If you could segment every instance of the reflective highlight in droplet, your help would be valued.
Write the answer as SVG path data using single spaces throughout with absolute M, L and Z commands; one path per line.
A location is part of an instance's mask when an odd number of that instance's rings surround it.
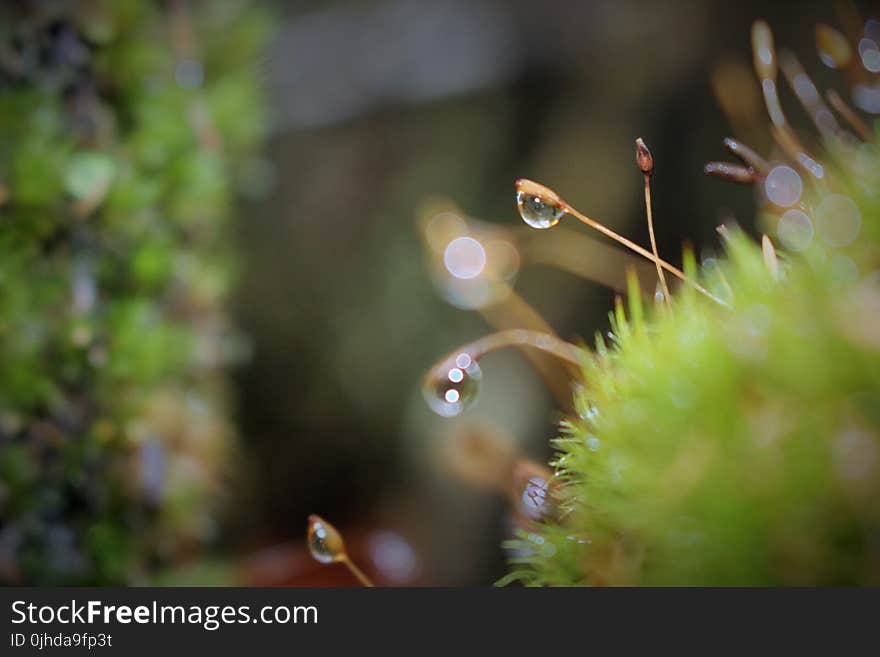
M 764 185 L 765 193 L 769 201 L 780 207 L 790 207 L 800 200 L 803 190 L 803 184 L 800 175 L 791 167 L 784 165 L 777 165 L 767 175 Z
M 480 242 L 473 238 L 464 236 L 456 238 L 449 242 L 444 252 L 444 264 L 448 272 L 454 277 L 466 280 L 478 277 L 484 270 L 487 260 L 486 251 Z
M 481 369 L 474 359 L 467 353 L 461 353 L 456 356 L 444 371 L 435 372 L 424 385 L 423 394 L 430 408 L 436 413 L 444 417 L 455 417 L 474 404 L 478 397 L 482 373 Z
M 529 226 L 539 229 L 546 229 L 556 225 L 565 213 L 561 200 L 555 193 L 542 185 L 526 179 L 519 179 L 516 184 L 516 197 L 517 207 L 522 218 Z
M 812 241 L 814 233 L 812 221 L 808 215 L 797 209 L 789 209 L 780 218 L 777 224 L 777 235 L 784 248 L 793 252 L 799 252 L 805 250 Z
M 852 243 L 859 233 L 862 221 L 860 210 L 856 204 L 850 197 L 840 194 L 830 194 L 824 198 L 815 210 L 816 231 L 825 243 L 833 247 L 843 247 Z
M 338 531 L 332 525 L 316 515 L 310 515 L 307 541 L 309 550 L 313 558 L 322 563 L 331 563 L 345 558 L 345 550 L 343 541 Z

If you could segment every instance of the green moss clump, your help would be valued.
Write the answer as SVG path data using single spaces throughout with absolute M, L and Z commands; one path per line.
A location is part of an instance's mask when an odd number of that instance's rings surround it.
M 222 370 L 237 342 L 222 308 L 236 269 L 228 234 L 236 172 L 253 154 L 265 125 L 255 63 L 266 37 L 266 15 L 236 0 L 198 4 L 198 12 L 186 13 L 186 5 L 129 0 L 122 2 L 62 3 L 22 2 L 5 4 L 0 12 L 0 436 L 0 580 L 8 583 L 119 584 L 147 581 L 153 572 L 190 554 L 214 535 L 218 477 L 235 439 L 224 410 L 226 393 Z
M 796 243 L 798 253 L 779 252 L 779 271 L 775 277 L 758 244 L 737 230 L 725 239 L 726 257 L 698 270 L 692 257 L 686 255 L 686 269 L 732 307 L 726 308 L 684 286 L 669 307 L 643 308 L 638 291 L 612 313 L 609 341 L 597 336 L 595 351 L 584 351 L 584 387 L 576 393 L 577 415 L 564 421 L 556 446 L 558 513 L 510 544 L 519 551 L 506 582 L 518 580 L 530 585 L 880 585 L 880 199 L 877 195 L 880 161 L 875 145 L 833 141 L 823 181 L 805 188 L 802 200 L 812 222 L 812 235 L 803 232 L 796 241 L 783 231 L 778 241 Z M 784 208 L 764 215 L 769 233 L 774 234 Z

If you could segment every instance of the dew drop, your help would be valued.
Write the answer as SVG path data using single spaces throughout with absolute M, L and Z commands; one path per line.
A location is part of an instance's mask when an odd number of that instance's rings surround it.
M 337 529 L 317 515 L 309 515 L 308 542 L 309 551 L 314 559 L 322 563 L 330 563 L 342 560 L 345 556 L 345 550 L 342 538 Z
M 512 505 L 521 516 L 531 520 L 538 520 L 555 512 L 555 497 L 551 488 L 552 473 L 547 467 L 528 460 L 519 460 L 514 467 L 511 476 Z
M 764 186 L 767 198 L 774 204 L 781 207 L 790 207 L 799 201 L 803 190 L 803 184 L 800 176 L 794 169 L 785 165 L 778 165 L 771 170 L 767 176 Z
M 560 207 L 544 202 L 540 197 L 527 194 L 524 192 L 517 192 L 517 203 L 520 214 L 523 219 L 529 226 L 539 229 L 544 229 L 549 228 L 557 224 L 564 212 Z
M 667 301 L 665 294 L 659 280 L 655 288 L 654 297 L 654 302 L 656 306 L 660 307 L 664 305 Z
M 546 513 L 549 502 L 547 498 L 548 490 L 548 483 L 544 478 L 535 476 L 530 478 L 525 484 L 521 497 L 521 509 L 524 515 L 533 519 L 539 519 Z
M 546 229 L 556 225 L 566 212 L 556 194 L 542 185 L 526 179 L 519 179 L 516 185 L 516 199 L 519 212 L 524 221 L 531 227 L 539 229 Z
M 474 404 L 478 397 L 480 384 L 482 377 L 482 371 L 474 359 L 468 353 L 460 353 L 454 358 L 447 361 L 444 369 L 429 378 L 423 389 L 423 394 L 430 408 L 436 413 L 444 417 L 455 417 Z

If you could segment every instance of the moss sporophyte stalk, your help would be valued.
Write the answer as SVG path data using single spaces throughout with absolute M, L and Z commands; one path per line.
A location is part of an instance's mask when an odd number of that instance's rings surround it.
M 630 272 L 625 282 L 607 276 L 610 260 L 578 272 L 623 291 L 610 315 L 611 330 L 589 349 L 562 341 L 513 289 L 515 275 L 501 276 L 499 240 L 516 253 L 514 273 L 527 262 L 528 238 L 483 225 L 450 206 L 436 207 L 420 222 L 432 263 L 454 239 L 470 238 L 467 258 L 480 260 L 463 280 L 461 265 L 436 269 L 439 288 L 457 305 L 477 310 L 501 331 L 452 352 L 428 372 L 423 385 L 429 406 L 443 416 L 459 415 L 476 401 L 481 375 L 477 362 L 486 351 L 509 346 L 524 350 L 546 380 L 557 385 L 563 375 L 569 395 L 560 402 L 569 414 L 560 424 L 551 471 L 516 469 L 509 443 L 482 429 L 456 441 L 454 469 L 489 488 L 516 488 L 510 499 L 522 516 L 518 537 L 509 542 L 511 573 L 501 581 L 533 585 L 655 585 L 880 584 L 880 196 L 880 161 L 874 133 L 836 91 L 820 92 L 792 51 L 777 51 L 769 24 L 759 20 L 752 28 L 753 64 L 775 148 L 762 156 L 737 138 L 723 144 L 738 161 L 707 164 L 709 176 L 754 187 L 761 200 L 757 241 L 732 224 L 718 227 L 724 257 L 708 257 L 701 263 L 686 249 L 681 269 L 661 258 L 653 238 L 650 177 L 663 158 L 637 140 L 636 165 L 644 179 L 651 248 L 642 247 L 571 206 L 558 192 L 530 179 L 516 181 L 516 206 L 528 227 L 565 232 L 566 217 L 576 219 L 637 255 L 649 268 L 618 251 Z M 827 66 L 846 70 L 852 96 L 866 110 L 877 83 L 865 75 L 858 48 L 832 27 L 819 25 L 816 34 L 818 55 Z M 811 149 L 789 123 L 778 90 L 779 71 L 817 129 Z M 721 83 L 715 89 L 732 122 L 758 123 Z M 559 247 L 557 266 L 573 271 L 568 250 Z M 484 465 L 475 469 L 462 464 L 468 458 Z M 728 70 L 717 80 L 738 79 Z

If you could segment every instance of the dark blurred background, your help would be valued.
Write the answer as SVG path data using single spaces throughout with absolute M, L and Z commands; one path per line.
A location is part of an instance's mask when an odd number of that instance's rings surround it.
M 256 162 L 239 222 L 244 275 L 234 312 L 252 347 L 251 359 L 237 371 L 239 423 L 243 437 L 243 476 L 229 509 L 228 543 L 246 559 L 294 559 L 283 580 L 326 583 L 331 580 L 300 578 L 298 556 L 309 513 L 319 513 L 339 527 L 349 541 L 371 536 L 364 558 L 383 583 L 489 584 L 505 572 L 501 542 L 510 532 L 503 500 L 465 486 L 437 464 L 436 447 L 463 425 L 481 422 L 514 437 L 525 455 L 546 461 L 561 411 L 519 353 L 503 353 L 485 359 L 483 394 L 477 407 L 453 421 L 434 417 L 419 394 L 419 378 L 440 356 L 490 330 L 478 314 L 446 304 L 430 280 L 415 221 L 420 202 L 434 193 L 450 197 L 468 214 L 511 228 L 522 226 L 514 205 L 513 180 L 526 176 L 550 185 L 581 210 L 647 245 L 641 177 L 635 166 L 633 138 L 643 136 L 655 155 L 654 202 L 660 252 L 677 263 L 685 240 L 705 254 L 718 246 L 714 226 L 731 216 L 748 229 L 753 221 L 752 191 L 702 177 L 703 163 L 725 157 L 720 140 L 733 132 L 713 96 L 712 73 L 734 62 L 750 67 L 749 31 L 752 20 L 764 16 L 774 29 L 778 44 L 789 45 L 822 85 L 835 80 L 820 64 L 813 42 L 815 22 L 838 23 L 832 3 L 570 1 L 384 0 L 372 2 L 298 2 L 278 4 L 276 40 L 264 63 L 275 118 L 264 162 Z M 576 340 L 605 329 L 613 293 L 596 284 L 546 266 L 522 270 L 516 288 L 564 338 Z M 797 124 L 803 117 L 783 82 L 783 100 Z M 755 148 L 767 152 L 769 133 L 747 135 Z

